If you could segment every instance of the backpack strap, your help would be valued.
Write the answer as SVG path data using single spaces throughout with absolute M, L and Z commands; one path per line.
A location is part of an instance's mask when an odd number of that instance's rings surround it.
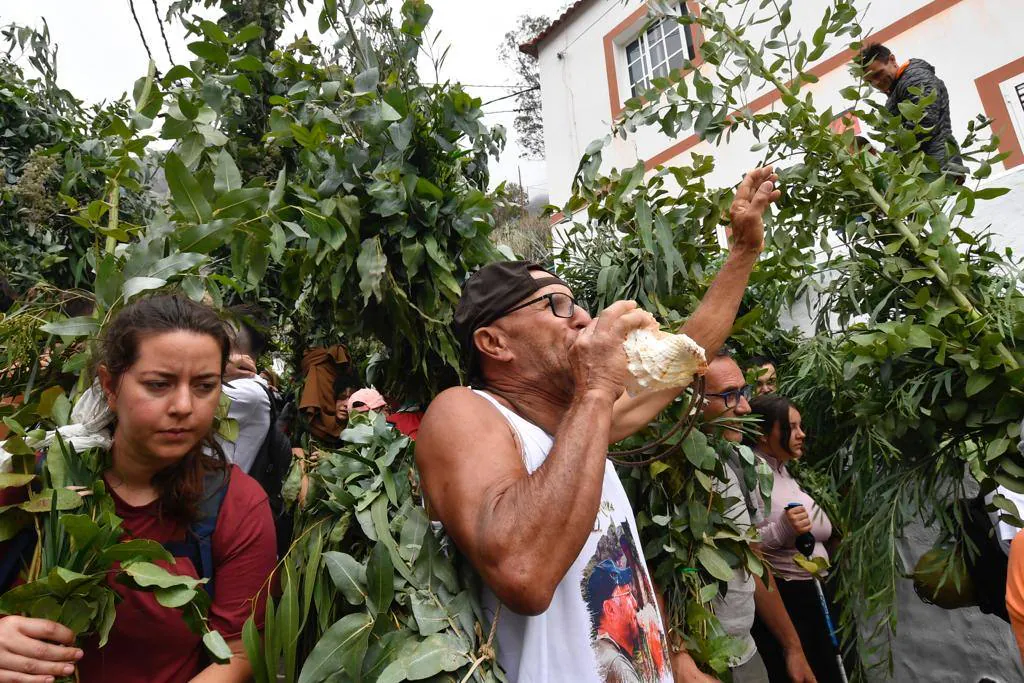
M 965 558 L 966 568 L 974 583 L 978 607 L 982 613 L 995 615 L 1010 624 L 1005 595 L 1008 570 L 1008 559 L 996 537 L 996 530 L 989 516 L 983 494 L 979 493 L 976 497 L 960 500 L 963 517 L 962 532 L 976 549 L 976 553 L 967 552 Z
M 280 412 L 277 397 L 272 389 L 268 386 L 260 385 L 266 393 L 269 401 L 269 428 L 251 465 L 248 474 L 257 480 L 266 491 L 268 482 L 272 482 L 280 476 L 276 471 L 276 463 L 272 449 L 274 445 L 274 436 Z M 272 492 L 268 491 L 268 496 Z
M 754 498 L 755 493 L 748 485 L 745 476 L 745 471 L 740 460 L 740 456 L 735 449 L 731 449 L 731 453 L 726 461 L 726 467 L 730 468 L 736 480 L 744 501 L 752 525 L 756 527 L 757 519 L 762 513 L 761 507 Z
M 230 482 L 230 469 L 226 470 L 208 472 L 204 478 L 203 496 L 200 501 L 198 518 L 187 529 L 183 540 L 166 542 L 162 545 L 174 556 L 188 558 L 193 564 L 199 574 L 199 578 L 208 580 L 203 586 L 212 600 L 214 596 L 214 580 L 213 537 L 218 517 Z

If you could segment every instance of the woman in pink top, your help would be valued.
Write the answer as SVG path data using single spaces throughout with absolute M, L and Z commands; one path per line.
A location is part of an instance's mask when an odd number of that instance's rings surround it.
M 814 537 L 813 557 L 829 558 L 827 546 L 834 538 L 834 529 L 826 513 L 787 471 L 786 463 L 802 456 L 805 436 L 798 409 L 785 397 L 774 393 L 758 396 L 750 402 L 751 414 L 761 419 L 761 435 L 747 440 L 758 455 L 769 464 L 774 474 L 770 511 L 766 511 L 757 522 L 763 555 L 775 577 L 780 595 L 801 640 L 802 645 L 818 683 L 840 682 L 841 679 L 829 633 L 812 576 L 795 562 L 798 537 L 809 532 Z M 772 680 L 787 680 L 780 648 L 768 631 L 755 625 L 754 636 Z M 830 610 L 835 617 L 836 609 L 830 604 Z

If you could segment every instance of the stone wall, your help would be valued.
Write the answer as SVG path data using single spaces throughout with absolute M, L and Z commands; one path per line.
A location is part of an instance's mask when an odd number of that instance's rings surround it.
M 995 683 L 1019 683 L 1024 681 L 1024 668 L 1010 626 L 997 617 L 983 614 L 976 608 L 947 610 L 922 602 L 917 596 L 910 580 L 901 580 L 899 586 L 898 621 L 893 653 L 894 671 L 890 677 L 878 671 L 871 678 L 872 683 L 976 683 L 986 677 Z M 912 568 L 923 553 L 933 545 L 937 534 L 919 525 L 909 527 L 900 549 L 906 566 Z

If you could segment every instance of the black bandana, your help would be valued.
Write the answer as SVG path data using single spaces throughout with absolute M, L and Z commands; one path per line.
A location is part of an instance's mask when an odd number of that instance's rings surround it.
M 476 330 L 497 320 L 505 311 L 540 289 L 553 284 L 568 286 L 564 281 L 553 275 L 541 278 L 533 278 L 531 271 L 547 271 L 538 264 L 525 261 L 507 261 L 488 264 L 472 275 L 465 284 L 454 317 L 453 327 L 462 349 L 464 361 L 473 375 L 476 355 L 472 336 Z

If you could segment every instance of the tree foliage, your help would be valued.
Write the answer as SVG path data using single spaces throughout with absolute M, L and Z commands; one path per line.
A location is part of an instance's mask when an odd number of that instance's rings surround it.
M 505 134 L 482 124 L 481 102 L 455 84 L 422 84 L 415 70 L 431 8 L 420 0 L 408 0 L 398 9 L 383 1 L 345 4 L 227 2 L 202 3 L 222 13 L 212 19 L 189 14 L 198 3 L 178 2 L 171 10 L 191 31 L 190 60 L 158 77 L 152 64 L 126 99 L 89 111 L 56 92 L 45 36 L 13 28 L 8 40 L 32 46 L 43 59 L 40 78 L 27 78 L 10 58 L 4 64 L 0 94 L 14 124 L 4 139 L 12 150 L 5 182 L 21 183 L 36 156 L 56 158 L 38 192 L 63 231 L 52 236 L 67 270 L 11 268 L 26 284 L 0 326 L 3 364 L 1 413 L 14 433 L 60 424 L 37 409 L 41 395 L 60 382 L 77 396 L 87 384 L 88 339 L 127 301 L 168 287 L 221 306 L 241 298 L 270 304 L 296 356 L 312 345 L 334 343 L 342 333 L 380 351 L 381 388 L 396 396 L 421 400 L 458 379 L 458 361 L 449 325 L 465 274 L 496 257 L 486 159 L 501 152 Z M 286 633 L 262 650 L 268 676 L 283 664 L 289 677 L 316 678 L 324 642 L 355 636 L 380 667 L 374 674 L 396 682 L 474 666 L 476 681 L 490 676 L 490 664 L 479 656 L 478 612 L 452 577 L 449 560 L 422 540 L 424 561 L 418 562 L 409 515 L 418 510 L 421 533 L 428 527 L 412 488 L 409 443 L 379 420 L 368 436 L 354 432 L 361 445 L 326 458 L 313 480 L 333 498 L 312 509 L 285 570 L 302 563 L 304 581 L 285 573 L 283 598 L 268 605 L 267 633 Z M 306 609 L 315 586 L 324 586 L 330 570 L 307 559 L 305 541 L 316 536 L 333 505 L 348 505 L 354 475 L 382 501 L 369 506 L 374 517 L 390 519 L 402 551 L 385 559 L 375 542 L 386 535 L 380 519 L 362 537 L 338 535 L 323 547 L 368 562 L 374 601 L 322 602 L 301 647 L 294 599 L 302 595 Z M 24 192 L 0 208 L 17 243 L 9 256 L 25 260 L 50 244 L 28 225 Z M 308 35 L 279 46 L 281 21 L 295 9 L 319 12 L 319 24 L 335 46 L 325 50 Z M 402 634 L 408 650 L 424 639 L 422 647 L 403 660 L 398 636 L 386 638 L 394 614 L 411 624 Z M 2 526 L 6 536 L 33 522 L 19 510 L 5 510 Z M 29 486 L 30 449 L 3 487 Z M 56 543 L 67 514 L 55 512 L 39 543 Z M 392 605 L 393 578 L 402 576 L 403 561 L 416 571 Z M 99 629 L 113 613 L 98 603 L 86 631 Z M 428 592 L 444 598 L 453 620 L 441 620 Z M 60 555 L 54 565 L 77 571 L 76 560 Z M 100 482 L 101 462 L 82 476 Z M 8 608 L 25 613 L 24 606 L 7 593 Z M 46 579 L 35 574 L 28 585 L 38 592 Z M 70 316 L 69 300 L 87 304 Z M 244 637 L 253 650 L 253 628 Z M 108 537 L 119 536 L 111 520 Z
M 0 322 L 2 413 L 15 433 L 58 422 L 38 405 L 56 383 L 79 393 L 90 354 L 83 344 L 126 300 L 171 286 L 221 305 L 243 297 L 271 304 L 292 351 L 336 341 L 340 330 L 380 350 L 384 389 L 409 398 L 424 398 L 457 378 L 455 346 L 448 326 L 464 275 L 496 256 L 486 161 L 501 150 L 504 132 L 482 125 L 481 103 L 456 84 L 424 85 L 415 70 L 431 8 L 420 0 L 320 4 L 203 0 L 213 19 L 190 15 L 200 2 L 182 0 L 171 9 L 191 30 L 190 59 L 158 77 L 153 68 L 135 83 L 131 97 L 91 110 L 57 87 L 45 35 L 12 28 L 5 34 L 12 49 L 25 50 L 37 76 L 25 76 L 11 51 L 0 63 L 0 106 L 4 115 L 0 264 L 20 298 Z M 845 540 L 837 559 L 849 637 L 859 616 L 883 629 L 895 626 L 896 541 L 907 521 L 936 518 L 953 533 L 958 525 L 945 506 L 963 494 L 963 475 L 1022 491 L 1024 472 L 1014 451 L 1021 406 L 1018 338 L 1024 333 L 1018 264 L 962 224 L 977 204 L 1000 191 L 976 186 L 999 158 L 984 121 L 976 122 L 961 147 L 976 170 L 971 184 L 951 187 L 916 149 L 919 140 L 852 88 L 843 94 L 886 152 L 851 152 L 852 133 L 833 133 L 834 111 L 818 109 L 804 87 L 815 80 L 808 68 L 832 46 L 859 38 L 854 2 L 831 0 L 816 32 L 791 36 L 788 1 L 740 14 L 737 0 L 702 0 L 700 14 L 677 19 L 704 28 L 703 70 L 653 79 L 651 92 L 628 101 L 612 136 L 653 124 L 672 136 L 691 129 L 715 144 L 748 129 L 769 161 L 785 161 L 783 198 L 770 222 L 769 244 L 735 329 L 737 342 L 749 352 L 769 346 L 790 356 L 782 378 L 822 437 L 809 475 Z M 407 443 L 378 421 L 356 424 L 341 447 L 310 466 L 312 485 L 293 549 L 283 560 L 282 596 L 269 602 L 265 645 L 250 625 L 243 636 L 251 656 L 267 679 L 280 668 L 290 680 L 323 680 L 325 667 L 342 677 L 397 681 L 447 675 L 498 680 L 470 589 L 436 545 L 417 500 Z M 592 309 L 629 296 L 675 327 L 696 307 L 723 255 L 714 245 L 733 190 L 710 186 L 711 156 L 647 175 L 642 167 L 604 170 L 601 155 L 610 138 L 587 148 L 565 215 L 580 225 L 570 236 L 560 267 Z M 702 664 L 721 672 L 733 649 L 708 607 L 734 569 L 761 570 L 715 481 L 724 477 L 724 452 L 695 432 L 666 460 L 627 474 L 648 559 L 666 590 L 671 620 Z M 820 290 L 836 318 L 821 317 L 818 335 L 797 345 L 775 328 L 783 306 L 810 289 Z M 325 49 L 307 35 L 279 45 L 284 20 L 292 11 L 315 12 L 335 47 Z M 760 113 L 744 109 L 747 91 L 775 89 L 784 106 Z M 738 453 L 748 484 L 761 481 L 754 461 Z M 7 510 L 5 534 L 29 519 Z M 919 121 L 926 98 L 903 113 Z M 676 406 L 651 433 L 667 428 Z M 73 313 L 71 302 L 95 304 Z
M 67 209 L 100 194 L 105 187 L 104 170 L 108 151 L 96 133 L 105 125 L 105 114 L 96 108 L 86 108 L 56 82 L 56 49 L 50 46 L 46 24 L 37 32 L 25 27 L 10 26 L 1 31 L 8 48 L 0 58 L 0 118 L 5 128 L 0 144 L 0 276 L 10 283 L 9 296 L 24 293 L 42 280 L 63 290 L 86 286 L 89 280 L 84 257 L 95 237 L 80 227 Z M 123 212 L 146 213 L 146 204 L 128 200 L 122 207 Z M 26 77 L 18 62 L 28 61 L 32 76 Z M 108 110 L 124 110 L 123 102 L 116 102 Z
M 539 69 L 537 59 L 520 51 L 519 47 L 537 36 L 551 24 L 551 20 L 545 16 L 521 15 L 514 30 L 506 32 L 498 52 L 500 60 L 515 72 L 518 78 L 515 100 L 516 104 L 516 115 L 514 119 L 514 127 L 517 137 L 517 141 L 524 151 L 527 158 L 544 158 L 544 142 Z

